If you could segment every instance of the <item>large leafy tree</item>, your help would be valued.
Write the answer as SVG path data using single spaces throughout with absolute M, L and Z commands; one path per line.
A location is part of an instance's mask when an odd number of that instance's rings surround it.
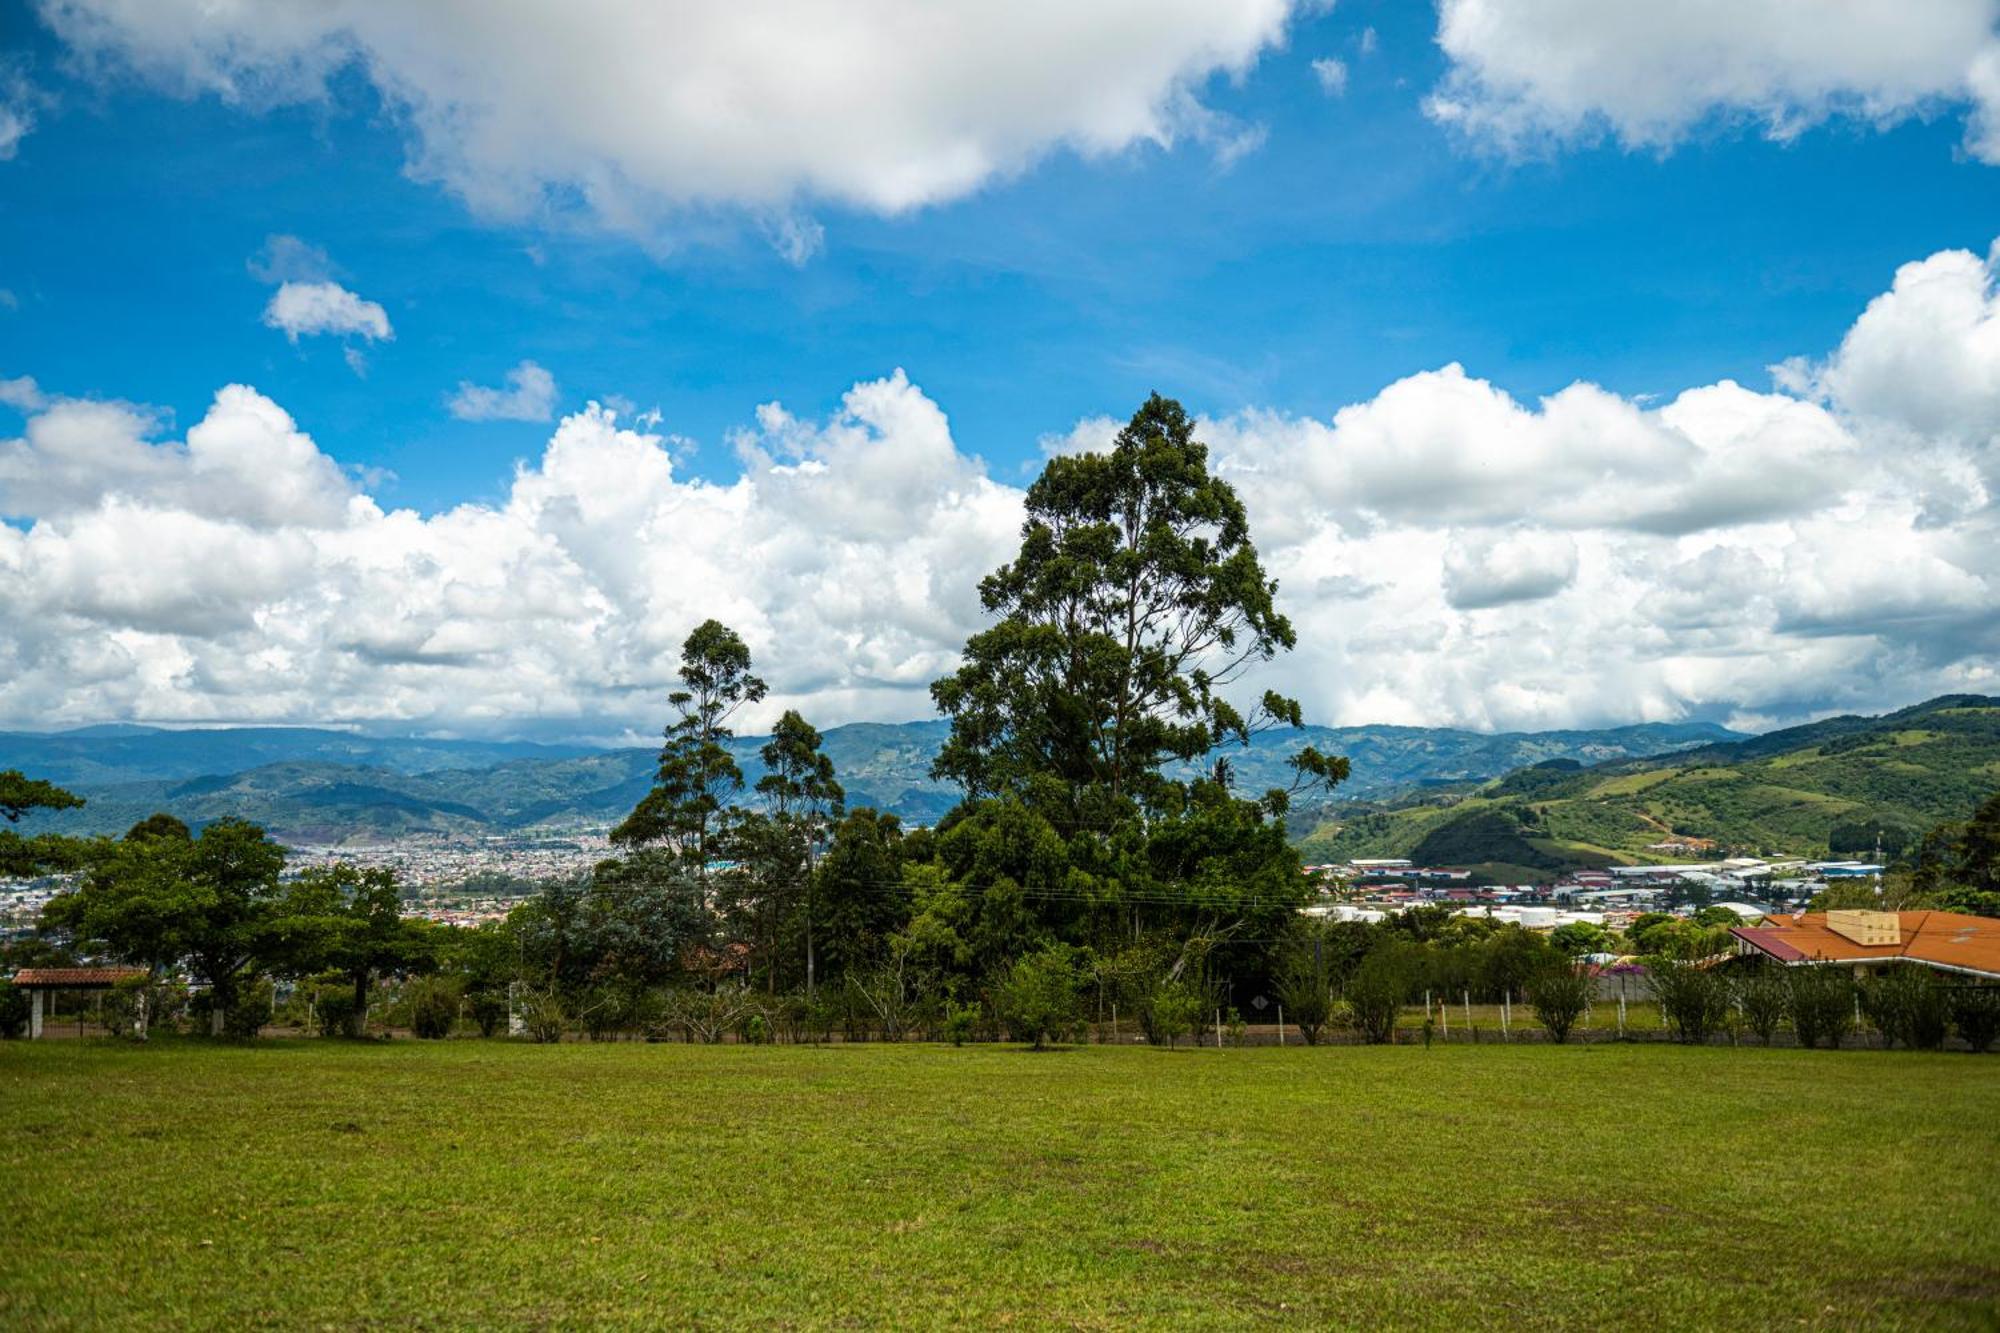
M 190 837 L 183 826 L 141 825 L 94 860 L 79 889 L 53 899 L 44 912 L 44 925 L 68 934 L 83 951 L 106 953 L 158 969 L 178 964 L 212 989 L 217 1018 L 235 1003 L 242 980 L 253 974 L 282 894 L 279 881 L 285 858 L 283 849 L 253 824 L 228 818 L 206 826 L 198 837 Z
M 309 868 L 287 887 L 264 924 L 259 951 L 268 962 L 297 977 L 328 970 L 343 975 L 354 988 L 354 1002 L 348 1021 L 351 1037 L 365 1032 L 370 988 L 378 975 L 409 975 L 433 969 L 439 953 L 438 929 L 421 920 L 403 917 L 395 874 L 389 870 L 339 866 Z
M 1291 786 L 1241 798 L 1222 747 L 1248 745 L 1258 731 L 1301 723 L 1300 705 L 1275 691 L 1240 703 L 1248 673 L 1296 644 L 1233 488 L 1209 471 L 1207 452 L 1181 405 L 1154 394 L 1132 417 L 1107 452 L 1055 458 L 1029 490 L 1019 552 L 981 583 L 982 602 L 996 622 L 968 640 L 960 669 L 931 687 L 952 728 L 933 771 L 963 787 L 968 799 L 940 827 L 939 854 L 969 891 L 975 914 L 966 936 L 987 968 L 1037 947 L 1048 934 L 1101 947 L 1140 938 L 1148 926 L 1220 940 L 1265 937 L 1284 922 L 1305 889 L 1280 819 L 1293 793 L 1345 779 L 1348 763 L 1304 745 L 1295 753 Z M 1229 971 L 1236 946 L 1224 945 L 1210 963 Z
M 1153 395 L 1134 415 L 1107 452 L 1054 458 L 1028 492 L 1020 552 L 981 583 L 982 604 L 998 621 L 968 641 L 960 670 L 932 685 L 933 698 L 953 724 L 934 770 L 976 798 L 1015 795 L 1031 803 L 1066 835 L 1180 807 L 1188 786 L 1164 772 L 1169 763 L 1200 760 L 1220 744 L 1246 744 L 1257 729 L 1301 722 L 1298 703 L 1272 691 L 1245 710 L 1227 696 L 1249 668 L 1295 646 L 1295 632 L 1275 605 L 1276 583 L 1265 574 L 1235 490 L 1208 470 L 1207 451 L 1179 403 Z M 1300 785 L 1339 781 L 1347 764 L 1306 747 L 1295 757 Z M 1284 794 L 1273 792 L 1268 803 L 1281 810 Z
M 654 787 L 612 832 L 613 841 L 632 847 L 661 846 L 683 861 L 705 886 L 711 863 L 722 849 L 733 803 L 743 787 L 743 773 L 725 743 L 732 737 L 731 720 L 743 706 L 761 701 L 767 692 L 764 681 L 751 673 L 751 654 L 739 634 L 712 618 L 695 629 L 684 642 L 679 676 L 683 686 L 668 696 L 677 718 L 667 727 Z
M 585 879 L 554 882 L 510 913 L 507 926 L 520 979 L 575 995 L 596 985 L 638 988 L 660 984 L 679 974 L 687 950 L 706 942 L 708 918 L 700 905 L 700 889 L 679 860 L 659 851 L 642 851 L 625 859 L 601 862 Z

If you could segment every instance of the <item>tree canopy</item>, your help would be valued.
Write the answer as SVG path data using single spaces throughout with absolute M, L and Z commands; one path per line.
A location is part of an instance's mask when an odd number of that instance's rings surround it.
M 1174 812 L 1184 805 L 1189 784 L 1162 771 L 1171 762 L 1194 763 L 1227 742 L 1246 744 L 1257 729 L 1301 722 L 1298 703 L 1271 691 L 1246 710 L 1226 694 L 1248 668 L 1296 645 L 1294 629 L 1276 607 L 1277 584 L 1263 571 L 1243 505 L 1230 485 L 1209 473 L 1206 449 L 1181 405 L 1155 394 L 1134 415 L 1107 452 L 1055 457 L 1028 491 L 1019 552 L 980 584 L 981 603 L 998 621 L 967 641 L 961 668 L 932 685 L 933 698 L 953 726 L 934 768 L 976 799 L 1009 795 L 1027 801 L 1064 832 L 1113 826 L 1138 814 Z M 1302 781 L 1327 783 L 1344 778 L 1347 764 L 1306 747 L 1293 761 Z
M 761 701 L 768 690 L 763 680 L 751 673 L 750 649 L 736 632 L 712 618 L 696 628 L 685 640 L 678 674 L 683 686 L 667 696 L 678 717 L 667 727 L 654 787 L 611 835 L 614 842 L 630 846 L 661 844 L 690 863 L 697 876 L 704 879 L 744 779 L 740 768 L 723 742 L 732 737 L 731 720 L 742 707 Z
M 88 850 L 80 840 L 49 833 L 26 839 L 10 828 L 0 828 L 0 876 L 20 878 L 76 869 Z M 31 779 L 18 770 L 0 771 L 0 815 L 10 826 L 36 810 L 56 812 L 83 807 L 84 799 L 45 780 Z
M 86 951 L 107 953 L 158 969 L 178 964 L 214 992 L 218 1013 L 234 1001 L 239 980 L 261 963 L 272 913 L 279 900 L 284 851 L 258 828 L 240 820 L 224 819 L 209 825 L 196 837 L 138 829 L 94 859 L 78 890 L 55 897 L 44 912 L 44 924 L 61 932 Z

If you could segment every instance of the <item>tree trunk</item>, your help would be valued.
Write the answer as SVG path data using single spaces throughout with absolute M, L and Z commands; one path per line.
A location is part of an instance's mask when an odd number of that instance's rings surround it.
M 370 972 L 367 968 L 354 972 L 355 990 L 355 1000 L 354 1011 L 349 1020 L 349 1036 L 353 1038 L 365 1036 Z
M 223 1036 L 226 1014 L 235 1004 L 235 988 L 233 978 L 218 977 L 212 980 L 210 989 L 211 1013 L 210 1025 L 212 1036 Z

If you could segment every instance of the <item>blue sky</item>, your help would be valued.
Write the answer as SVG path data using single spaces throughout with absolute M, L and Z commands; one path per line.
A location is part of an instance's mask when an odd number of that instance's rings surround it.
M 0 366 L 62 392 L 141 399 L 192 421 L 220 382 L 249 381 L 278 399 L 341 461 L 395 471 L 384 500 L 429 509 L 497 492 L 547 435 L 540 424 L 454 422 L 444 404 L 460 380 L 493 383 L 524 357 L 556 375 L 566 408 L 614 395 L 663 412 L 669 428 L 701 444 L 691 466 L 710 476 L 736 471 L 722 437 L 772 398 L 805 415 L 823 414 L 852 382 L 902 367 L 949 411 L 958 442 L 1004 472 L 1037 458 L 1036 440 L 1089 415 L 1123 413 L 1154 388 L 1215 414 L 1254 404 L 1322 416 L 1407 373 L 1456 361 L 1527 398 L 1584 378 L 1633 395 L 1731 376 L 1761 385 L 1770 362 L 1828 347 L 1901 261 L 1947 247 L 1983 248 L 2000 229 L 2000 174 L 1957 151 L 1963 128 L 1948 115 L 1878 133 L 1837 125 L 1780 145 L 1740 128 L 1713 127 L 1668 155 L 1607 145 L 1516 162 L 1464 151 L 1419 108 L 1445 69 L 1424 5 L 1351 2 L 1305 20 L 1237 86 L 1219 76 L 1203 92 L 1213 105 L 1268 129 L 1264 145 L 1224 167 L 1200 149 L 1139 146 L 1101 162 L 1062 153 L 968 198 L 893 218 L 819 206 L 825 249 L 800 268 L 785 262 L 753 226 L 721 227 L 661 257 L 622 237 L 480 222 L 454 198 L 404 175 L 405 138 L 363 79 L 345 78 L 335 104 L 256 114 L 126 83 L 102 89 L 62 78 L 62 50 L 24 5 L 9 5 L 3 30 L 64 99 L 8 165 L 0 209 L 0 280 L 22 303 L 0 326 Z M 294 348 L 258 319 L 270 290 L 245 267 L 270 234 L 291 234 L 324 249 L 349 287 L 386 307 L 397 332 L 358 379 L 326 340 Z M 1324 93 L 1310 63 L 1332 55 L 1351 70 L 1344 97 Z
M 254 385 L 384 510 L 507 505 L 517 460 L 538 467 L 552 421 L 457 420 L 447 404 L 461 382 L 493 386 L 525 359 L 554 376 L 556 419 L 594 400 L 657 412 L 679 479 L 732 484 L 746 471 L 728 439 L 773 400 L 803 423 L 833 422 L 849 389 L 899 369 L 948 419 L 955 464 L 976 458 L 1003 489 L 1030 477 L 1044 442 L 1095 416 L 1122 416 L 1155 388 L 1219 422 L 1249 413 L 1318 424 L 1407 377 L 1457 363 L 1534 414 L 1536 401 L 1585 380 L 1639 412 L 1725 378 L 1770 390 L 1769 365 L 1792 356 L 1824 362 L 1902 266 L 1948 250 L 1983 256 L 2000 228 L 2000 175 L 1978 137 L 1980 108 L 1959 82 L 1922 83 L 1952 34 L 1883 71 L 1867 62 L 1880 34 L 1856 30 L 1853 59 L 1822 70 L 1761 58 L 1759 30 L 1681 33 L 1696 53 L 1738 41 L 1746 70 L 1780 69 L 1771 88 L 1721 80 L 1679 108 L 1617 101 L 1621 60 L 1671 65 L 1610 22 L 1577 56 L 1609 71 L 1581 94 L 1518 73 L 1535 31 L 1446 41 L 1446 16 L 1426 5 L 1349 0 L 1291 11 L 1246 51 L 1157 90 L 1199 102 L 1167 146 L 1143 135 L 1114 150 L 1080 153 L 1045 135 L 1028 162 L 900 210 L 804 184 L 782 201 L 677 203 L 658 179 L 639 223 L 610 221 L 558 180 L 523 217 L 466 201 L 464 173 L 416 165 L 426 124 L 347 59 L 310 91 L 267 96 L 201 93 L 200 36 L 154 32 L 113 0 L 0 5 L 0 101 L 30 119 L 0 177 L 0 377 L 32 376 L 37 396 L 0 409 L 0 440 L 53 401 L 120 401 L 161 411 L 148 439 L 164 447 L 202 419 L 223 384 Z M 1514 706 L 1469 703 L 1463 682 L 1403 700 L 1379 688 L 1327 689 L 1320 702 L 1340 718 L 1512 725 L 1696 714 L 1753 721 L 1887 699 L 1898 671 L 1930 683 L 1975 683 L 1992 627 L 1953 624 L 1959 657 L 1877 626 L 1842 628 L 1875 641 L 1862 688 L 1829 683 L 1858 659 L 1816 660 L 1803 687 L 1666 667 L 1622 704 L 1539 682 Z M 276 235 L 323 251 L 328 278 L 384 310 L 393 340 L 285 335 L 262 318 L 274 287 L 251 263 Z M 1450 552 L 1493 554 L 1550 516 L 1522 509 L 1426 537 L 1436 609 L 1493 651 L 1508 633 L 1450 599 Z M 919 677 L 948 645 L 909 649 L 907 668 L 827 685 L 829 707 L 862 715 L 922 713 Z M 255 693 L 188 714 L 299 718 L 300 705 Z M 824 229 L 814 253 L 794 263 L 770 240 L 775 218 Z M 1425 99 L 1470 87 L 1487 130 L 1450 124 Z M 620 706 L 565 686 L 551 706 L 562 727 Z M 77 712 L 162 714 L 161 696 L 109 692 Z M 442 682 L 388 714 L 451 726 Z M 1357 541 L 1390 523 L 1378 508 L 1341 520 L 1332 501 L 1311 511 Z M 1849 426 L 1868 413 L 1824 387 L 1793 391 Z M 20 534 L 62 517 L 17 498 L 5 515 Z M 1589 569 L 1592 542 L 1576 529 L 1556 566 Z M 176 698 L 207 691 L 182 641 Z M 1352 643 L 1313 670 L 1338 676 L 1367 648 Z M 87 599 L 54 610 L 118 632 Z M 1991 4 L 1949 5 L 1991 36 Z M 1823 622 L 1779 607 L 1765 632 Z M 1346 72 L 1333 92 L 1314 67 L 1331 58 Z M 360 693 L 325 711 L 369 717 Z M 1356 562 L 1319 555 L 1340 578 Z

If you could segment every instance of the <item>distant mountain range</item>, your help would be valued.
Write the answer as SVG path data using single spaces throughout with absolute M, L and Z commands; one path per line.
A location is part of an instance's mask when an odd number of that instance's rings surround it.
M 614 822 L 628 812 L 652 782 L 655 750 L 379 737 L 309 728 L 232 728 L 192 731 L 113 725 L 56 733 L 0 733 L 0 765 L 54 781 L 88 798 L 83 810 L 25 821 L 23 831 L 117 832 L 159 809 L 198 825 L 230 814 L 258 822 L 289 841 L 322 844 L 374 841 L 422 833 L 487 833 Z M 1494 734 L 1455 729 L 1400 727 L 1308 728 L 1259 736 L 1250 750 L 1231 752 L 1239 788 L 1252 793 L 1290 780 L 1285 761 L 1304 744 L 1350 757 L 1354 772 L 1342 795 L 1382 798 L 1434 785 L 1479 782 L 1549 759 L 1595 764 L 1742 741 L 1743 735 L 1709 723 L 1636 725 L 1606 729 Z M 935 720 L 897 724 L 850 724 L 827 729 L 823 741 L 853 804 L 892 810 L 917 823 L 935 820 L 956 803 L 956 790 L 929 777 L 930 763 L 948 732 L 948 722 Z M 751 784 L 762 772 L 756 755 L 765 737 L 744 737 L 732 744 Z
M 1688 860 L 1700 850 L 1811 856 L 1870 854 L 1879 835 L 1888 854 L 1937 823 L 1965 819 L 1982 800 L 2000 789 L 2000 698 L 1954 694 L 1876 717 L 1851 715 L 1650 757 L 1622 758 L 1587 767 L 1558 758 L 1484 782 L 1413 794 L 1385 803 L 1336 807 L 1301 842 L 1309 861 L 1401 856 L 1432 864 L 1478 867 L 1493 878 L 1546 878 L 1549 872 L 1604 864 Z

